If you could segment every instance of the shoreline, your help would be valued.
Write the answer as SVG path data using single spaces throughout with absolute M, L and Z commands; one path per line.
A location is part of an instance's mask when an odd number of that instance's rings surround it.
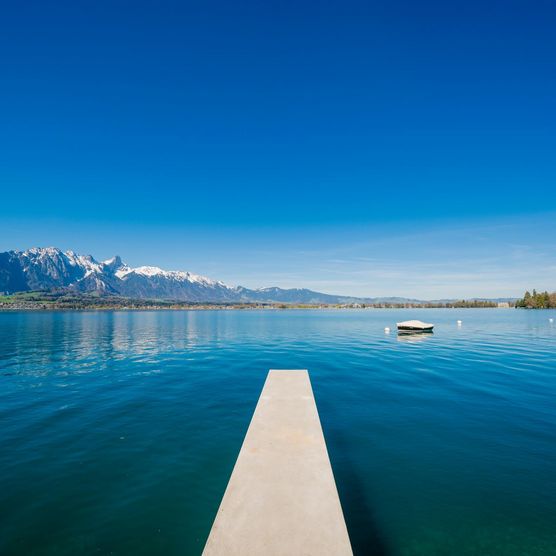
M 388 309 L 433 309 L 474 308 L 514 308 L 514 303 L 486 299 L 427 301 L 387 301 L 365 302 L 356 300 L 340 303 L 268 301 L 197 301 L 136 298 L 79 294 L 70 294 L 63 292 L 34 291 L 4 295 L 0 295 L 0 312 L 27 311 L 113 311 L 210 310 L 351 310 Z
M 496 307 L 474 306 L 463 307 L 457 306 L 419 306 L 415 305 L 407 306 L 373 306 L 361 307 L 339 306 L 289 306 L 285 307 L 269 306 L 243 306 L 205 305 L 198 306 L 194 305 L 184 306 L 112 306 L 69 307 L 65 306 L 0 306 L 0 313 L 29 312 L 111 312 L 179 311 L 290 311 L 294 310 L 331 311 L 345 311 L 390 310 L 424 309 L 428 310 L 435 309 L 509 309 L 505 307 Z

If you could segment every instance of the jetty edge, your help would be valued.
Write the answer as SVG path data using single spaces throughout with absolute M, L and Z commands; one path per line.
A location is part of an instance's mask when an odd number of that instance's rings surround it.
M 298 555 L 341 556 L 353 554 L 309 377 L 308 370 L 270 370 L 267 377 L 231 476 L 203 552 L 203 556 L 261 556 L 293 556 Z

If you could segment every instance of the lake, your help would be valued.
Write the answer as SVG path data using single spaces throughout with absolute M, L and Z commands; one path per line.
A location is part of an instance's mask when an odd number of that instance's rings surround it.
M 202 551 L 269 368 L 308 368 L 354 552 L 384 556 L 521 555 L 556 555 L 556 312 L 503 309 L 375 310 L 277 310 L 110 312 L 34 312 L 0 313 L 0 553 L 4 555 L 197 555 Z M 414 318 L 436 323 L 434 335 L 397 337 L 395 322 Z

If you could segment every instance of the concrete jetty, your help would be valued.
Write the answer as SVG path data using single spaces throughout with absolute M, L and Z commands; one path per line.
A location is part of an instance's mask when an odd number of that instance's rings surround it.
M 271 370 L 268 375 L 203 553 L 204 556 L 294 556 L 298 555 L 333 556 L 353 555 L 307 370 Z

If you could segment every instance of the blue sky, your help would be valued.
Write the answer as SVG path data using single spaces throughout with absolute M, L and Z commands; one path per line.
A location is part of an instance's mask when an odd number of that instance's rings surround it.
M 0 250 L 50 245 L 92 254 L 101 259 L 119 252 L 131 265 L 150 264 L 198 272 L 244 286 L 305 286 L 323 291 L 362 295 L 402 295 L 428 298 L 520 295 L 525 287 L 556 289 L 556 38 L 554 32 L 556 3 L 499 2 L 277 3 L 32 2 L 4 7 L 0 28 Z

